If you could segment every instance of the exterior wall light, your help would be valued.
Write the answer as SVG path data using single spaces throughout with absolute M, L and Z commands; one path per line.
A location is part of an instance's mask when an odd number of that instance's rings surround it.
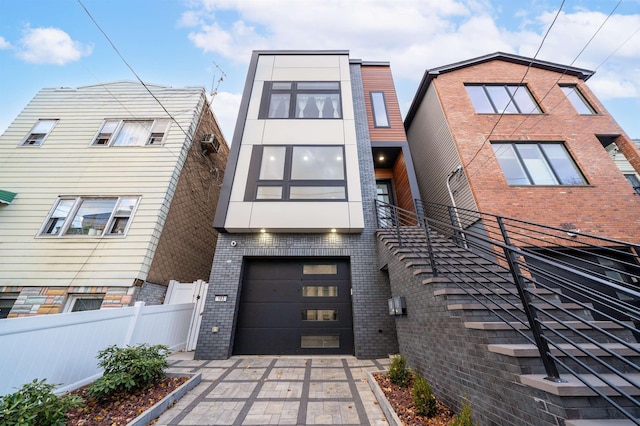
M 265 233 L 266 231 L 266 229 L 262 228 L 261 230 L 260 228 L 260 233 Z
M 334 228 L 332 228 L 331 231 L 331 233 L 335 233 L 338 231 Z

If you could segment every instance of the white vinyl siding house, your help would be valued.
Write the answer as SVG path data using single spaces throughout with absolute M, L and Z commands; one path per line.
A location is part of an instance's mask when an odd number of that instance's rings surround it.
M 0 188 L 17 193 L 12 203 L 0 208 L 0 286 L 43 286 L 58 287 L 81 286 L 109 286 L 132 287 L 136 281 L 146 279 L 183 163 L 190 147 L 189 141 L 195 132 L 200 113 L 205 106 L 202 88 L 174 89 L 170 87 L 147 85 L 177 122 L 173 122 L 159 103 L 138 83 L 119 82 L 110 84 L 70 88 L 45 89 L 38 93 L 0 138 Z M 115 199 L 126 197 L 137 200 L 134 214 L 123 235 L 90 234 L 51 236 L 43 232 L 47 218 L 52 214 L 58 200 L 77 197 Z M 92 146 L 105 120 L 162 120 L 166 132 L 160 144 L 129 146 Z M 41 119 L 56 120 L 55 125 L 38 146 L 19 146 Z

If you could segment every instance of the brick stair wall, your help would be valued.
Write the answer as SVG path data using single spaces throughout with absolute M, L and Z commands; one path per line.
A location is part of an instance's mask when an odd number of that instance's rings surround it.
M 405 355 L 410 366 L 417 369 L 429 382 L 440 399 L 455 411 L 460 411 L 463 398 L 471 402 L 476 424 L 499 425 L 563 425 L 567 419 L 601 419 L 621 416 L 605 402 L 594 396 L 579 395 L 581 391 L 569 391 L 567 395 L 562 395 L 563 391 L 545 391 L 535 383 L 536 375 L 544 375 L 544 369 L 536 348 L 505 324 L 457 286 L 455 277 L 442 272 L 434 279 L 428 258 L 423 230 L 419 228 L 403 229 L 401 248 L 394 230 L 378 230 L 378 256 L 380 265 L 388 268 L 393 296 L 405 296 L 408 315 L 396 317 L 396 325 L 401 355 Z M 454 244 L 450 240 L 436 235 L 433 243 L 437 253 L 443 250 L 453 254 L 448 260 L 454 269 L 462 270 L 467 277 L 479 278 L 492 274 L 491 280 L 484 280 L 489 287 L 496 278 L 504 288 L 514 288 L 509 275 L 493 271 L 486 260 Z M 474 295 L 487 303 L 506 305 L 513 303 L 520 305 L 519 299 L 505 290 L 498 290 L 499 296 L 486 297 L 487 290 L 477 285 Z M 558 296 L 547 290 L 535 290 L 538 294 L 557 304 L 561 303 Z M 561 304 L 566 308 L 591 318 L 589 312 L 573 304 Z M 599 326 L 615 331 L 619 327 L 611 322 L 597 321 Z M 555 312 L 564 320 L 571 319 L 568 315 Z M 518 324 L 518 328 L 526 330 L 526 326 Z M 632 337 L 624 335 L 626 341 Z M 532 382 L 531 386 L 523 383 Z

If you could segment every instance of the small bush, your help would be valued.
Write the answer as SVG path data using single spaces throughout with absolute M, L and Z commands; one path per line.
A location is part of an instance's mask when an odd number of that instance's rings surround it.
M 66 412 L 70 409 L 82 406 L 84 401 L 78 396 L 69 394 L 62 396 L 55 395 L 53 391 L 56 385 L 46 383 L 46 379 L 39 381 L 35 379 L 31 382 L 23 385 L 19 390 L 12 394 L 0 396 L 0 426 L 62 426 L 67 425 Z
M 474 426 L 471 417 L 472 412 L 470 403 L 465 400 L 462 405 L 462 409 L 460 413 L 454 416 L 453 423 L 452 421 L 451 426 Z
M 390 364 L 388 374 L 389 380 L 393 383 L 401 387 L 406 387 L 409 383 L 410 373 L 406 366 L 406 359 L 403 355 L 399 355 L 393 357 Z
M 436 398 L 431 388 L 426 379 L 416 372 L 413 378 L 412 398 L 415 405 L 417 414 L 425 416 L 429 418 L 434 417 L 437 413 L 437 405 Z
M 165 375 L 164 369 L 168 367 L 167 357 L 170 353 L 169 348 L 163 345 L 157 345 L 151 346 L 145 344 L 138 346 L 121 348 L 113 345 L 103 350 L 98 353 L 99 365 L 104 368 L 103 376 L 88 387 L 89 395 L 98 399 L 102 399 L 110 395 L 121 392 L 126 392 L 143 388 L 163 379 Z

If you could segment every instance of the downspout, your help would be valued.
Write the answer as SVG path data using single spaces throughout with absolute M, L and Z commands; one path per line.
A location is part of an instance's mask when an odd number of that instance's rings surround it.
M 446 183 L 452 206 L 457 223 L 457 226 L 462 227 L 458 211 L 456 205 L 452 190 L 451 191 L 450 181 L 452 177 L 462 170 L 462 166 L 458 165 L 453 171 L 451 171 L 447 177 Z M 468 246 L 465 234 L 461 232 L 461 236 L 463 241 L 464 248 L 468 249 Z M 453 225 L 456 226 L 456 224 Z

